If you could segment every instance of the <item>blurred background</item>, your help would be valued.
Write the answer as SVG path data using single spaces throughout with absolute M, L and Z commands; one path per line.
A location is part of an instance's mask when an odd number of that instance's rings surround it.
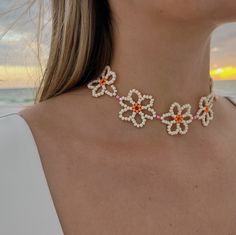
M 7 112 L 12 112 L 32 103 L 35 95 L 35 89 L 38 85 L 44 68 L 46 63 L 49 49 L 51 28 L 50 21 L 49 3 L 45 0 L 1 0 L 0 3 L 0 115 Z M 214 80 L 215 90 L 222 95 L 236 96 L 236 23 L 232 23 L 223 25 L 214 32 L 212 41 L 211 58 L 211 74 Z M 40 48 L 37 47 L 40 43 Z M 39 18 L 40 15 L 44 17 Z

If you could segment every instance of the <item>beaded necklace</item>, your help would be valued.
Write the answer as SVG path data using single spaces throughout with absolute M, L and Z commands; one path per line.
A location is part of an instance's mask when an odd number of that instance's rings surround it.
M 104 70 L 100 76 L 96 79 L 92 81 L 88 84 L 88 88 L 92 90 L 92 97 L 100 97 L 106 95 L 116 98 L 122 108 L 119 112 L 119 118 L 123 121 L 131 122 L 135 127 L 140 128 L 146 125 L 147 120 L 157 120 L 161 122 L 166 125 L 167 133 L 170 135 L 183 135 L 187 133 L 189 128 L 189 124 L 196 120 L 200 120 L 203 126 L 205 127 L 209 125 L 210 121 L 212 121 L 214 116 L 213 109 L 213 104 L 216 97 L 213 91 L 211 85 L 211 93 L 206 96 L 200 98 L 198 110 L 195 115 L 191 115 L 191 105 L 189 104 L 180 105 L 179 103 L 175 102 L 170 106 L 169 112 L 159 115 L 153 108 L 154 102 L 154 98 L 150 95 L 144 95 L 139 91 L 135 89 L 130 90 L 127 96 L 119 96 L 116 88 L 114 84 L 116 80 L 116 74 L 111 70 L 110 66 L 106 66 Z

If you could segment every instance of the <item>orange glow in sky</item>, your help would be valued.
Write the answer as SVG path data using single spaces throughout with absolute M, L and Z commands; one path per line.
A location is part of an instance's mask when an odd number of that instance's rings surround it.
M 0 88 L 15 87 L 33 87 L 40 83 L 39 82 L 41 75 L 40 71 L 38 67 L 34 67 L 14 66 L 0 66 Z M 222 67 L 216 68 L 211 70 L 211 75 L 214 80 L 236 80 L 236 67 L 232 66 L 230 67 Z
M 220 67 L 222 68 L 218 68 L 211 70 L 211 76 L 216 80 L 236 80 L 236 67 Z

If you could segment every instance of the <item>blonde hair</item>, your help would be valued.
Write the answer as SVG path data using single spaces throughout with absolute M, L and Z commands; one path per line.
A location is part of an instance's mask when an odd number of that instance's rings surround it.
M 52 14 L 52 34 L 50 52 L 46 68 L 42 79 L 40 83 L 36 97 L 36 102 L 40 102 L 59 95 L 77 87 L 84 85 L 93 78 L 99 75 L 106 65 L 110 63 L 112 52 L 112 18 L 108 0 L 51 0 Z

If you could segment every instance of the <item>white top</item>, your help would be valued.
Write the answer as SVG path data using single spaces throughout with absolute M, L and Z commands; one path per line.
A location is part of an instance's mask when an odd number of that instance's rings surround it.
M 22 117 L 16 113 L 15 113 L 0 117 L 0 235 L 63 235 L 62 229 L 50 192 L 43 169 L 37 147 L 31 131 L 28 125 Z M 236 99 L 231 99 L 232 103 L 236 103 Z
M 0 235 L 64 235 L 57 215 L 48 186 L 42 166 L 37 147 L 28 124 L 25 121 L 19 114 L 11 114 L 6 116 L 0 117 Z

